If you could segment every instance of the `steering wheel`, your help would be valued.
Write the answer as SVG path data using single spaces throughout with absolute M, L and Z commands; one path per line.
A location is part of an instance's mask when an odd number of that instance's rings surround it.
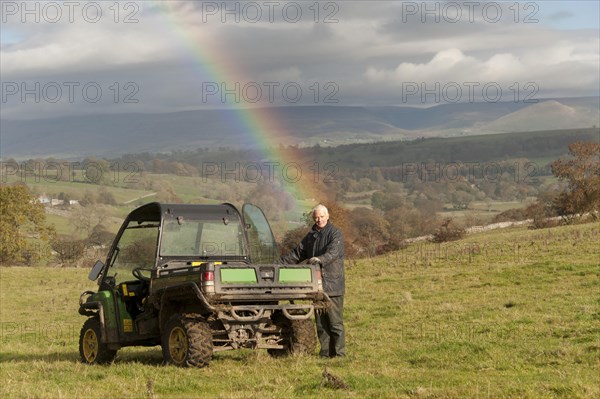
M 132 270 L 132 273 L 135 278 L 142 281 L 148 282 L 152 279 L 149 277 L 144 275 L 143 272 L 152 272 L 152 270 L 147 268 L 139 267 Z

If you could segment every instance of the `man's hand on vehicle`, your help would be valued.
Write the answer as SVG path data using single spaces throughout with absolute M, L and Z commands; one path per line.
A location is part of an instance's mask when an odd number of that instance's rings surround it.
M 314 264 L 312 265 L 320 264 L 322 263 L 320 259 L 317 257 L 313 257 L 308 260 L 309 265 L 310 264 Z

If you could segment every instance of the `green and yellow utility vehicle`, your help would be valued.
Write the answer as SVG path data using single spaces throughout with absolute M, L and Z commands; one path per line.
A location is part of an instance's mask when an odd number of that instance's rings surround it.
M 208 365 L 215 352 L 240 348 L 267 349 L 270 354 L 314 353 L 316 345 L 315 329 L 311 317 L 316 310 L 327 307 L 328 299 L 322 288 L 320 265 L 280 265 L 275 263 L 278 253 L 272 231 L 261 209 L 251 204 L 244 205 L 241 213 L 232 204 L 210 205 L 192 205 L 149 203 L 134 210 L 127 216 L 108 252 L 106 262 L 97 261 L 89 275 L 90 279 L 98 282 L 98 292 L 86 291 L 81 295 L 79 313 L 87 317 L 80 334 L 79 348 L 82 361 L 89 364 L 112 362 L 121 347 L 162 345 L 163 360 L 174 365 L 201 367 Z

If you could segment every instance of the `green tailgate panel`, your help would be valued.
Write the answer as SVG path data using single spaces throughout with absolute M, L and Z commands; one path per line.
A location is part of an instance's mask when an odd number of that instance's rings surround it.
M 226 284 L 257 284 L 257 279 L 256 272 L 254 268 L 220 268 L 221 278 L 221 283 Z
M 288 283 L 311 282 L 312 280 L 312 274 L 310 268 L 281 268 L 279 271 L 279 283 Z

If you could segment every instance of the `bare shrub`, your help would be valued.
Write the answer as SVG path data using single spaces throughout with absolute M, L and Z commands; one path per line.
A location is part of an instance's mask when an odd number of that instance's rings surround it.
M 464 237 L 466 233 L 464 228 L 457 225 L 451 218 L 447 218 L 437 230 L 433 234 L 431 241 L 438 243 L 458 240 Z

